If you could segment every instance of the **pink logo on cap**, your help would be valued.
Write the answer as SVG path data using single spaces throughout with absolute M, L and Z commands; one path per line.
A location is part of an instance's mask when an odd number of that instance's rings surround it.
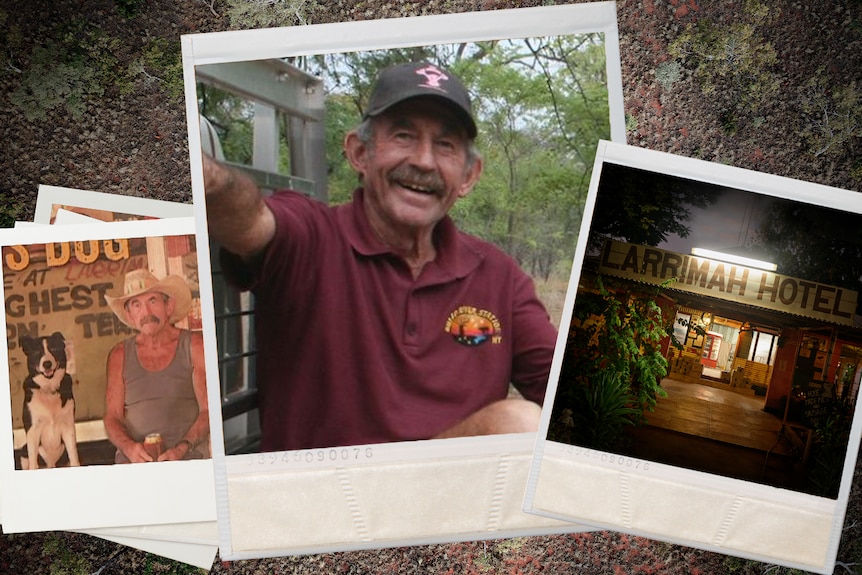
M 445 89 L 439 84 L 443 80 L 449 80 L 448 76 L 438 68 L 430 64 L 415 71 L 416 74 L 424 76 L 426 80 L 424 84 L 420 84 L 421 87 L 425 87 L 440 90 L 445 92 Z

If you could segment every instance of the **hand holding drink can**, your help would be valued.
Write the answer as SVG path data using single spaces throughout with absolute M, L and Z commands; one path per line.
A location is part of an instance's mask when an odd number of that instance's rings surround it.
M 153 461 L 156 461 L 163 452 L 163 441 L 161 435 L 158 433 L 151 433 L 146 436 L 144 442 L 144 447 L 148 454 L 152 457 Z

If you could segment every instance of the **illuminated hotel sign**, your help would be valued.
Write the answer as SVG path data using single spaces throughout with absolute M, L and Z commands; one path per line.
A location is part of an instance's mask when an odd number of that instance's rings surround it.
M 670 279 L 677 279 L 669 287 L 675 289 L 841 324 L 852 325 L 857 303 L 858 292 L 837 287 L 701 257 L 685 255 L 652 247 L 630 244 L 611 240 L 604 243 L 598 272 L 653 284 L 661 284 Z

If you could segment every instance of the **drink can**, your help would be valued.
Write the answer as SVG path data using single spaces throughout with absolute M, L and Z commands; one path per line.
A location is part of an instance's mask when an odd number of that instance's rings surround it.
M 163 451 L 163 441 L 160 433 L 151 433 L 146 436 L 144 442 L 144 446 L 147 452 L 155 462 Z

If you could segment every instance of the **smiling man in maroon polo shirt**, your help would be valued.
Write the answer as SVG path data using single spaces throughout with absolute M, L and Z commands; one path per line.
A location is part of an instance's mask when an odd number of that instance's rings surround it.
M 249 177 L 203 156 L 209 232 L 224 248 L 222 258 L 229 277 L 256 296 L 257 373 L 262 433 L 261 452 L 449 437 L 536 431 L 557 334 L 527 275 L 497 247 L 459 231 L 447 214 L 456 201 L 469 194 L 482 172 L 482 161 L 473 144 L 477 131 L 467 90 L 451 72 L 423 61 L 390 67 L 379 75 L 362 123 L 345 137 L 344 153 L 362 183 L 349 204 L 331 207 L 286 190 L 265 198 Z M 511 381 L 525 399 L 507 396 Z

